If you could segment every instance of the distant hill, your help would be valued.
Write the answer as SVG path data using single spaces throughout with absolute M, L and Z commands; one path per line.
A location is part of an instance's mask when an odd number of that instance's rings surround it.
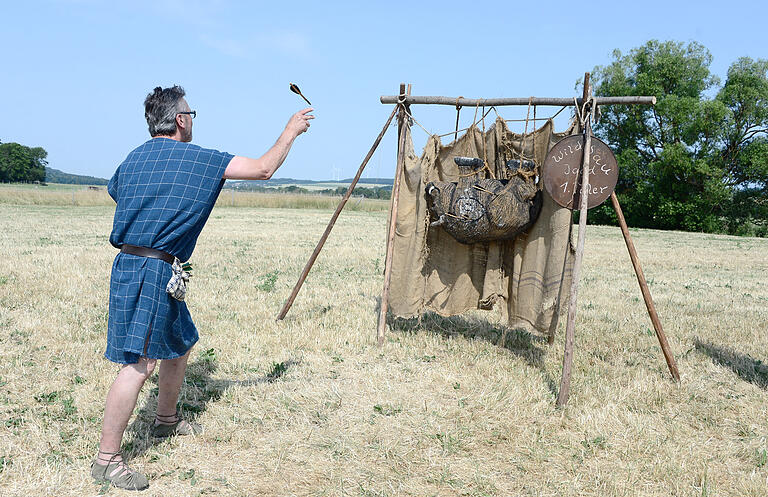
M 359 184 L 369 184 L 390 185 L 394 184 L 394 178 L 360 178 L 358 181 Z M 350 178 L 341 180 L 335 182 L 342 183 L 351 183 L 354 178 Z
M 45 181 L 48 183 L 71 184 L 96 185 L 108 185 L 108 180 L 96 177 L 72 174 L 48 167 L 45 167 Z
M 274 178 L 267 180 L 250 181 L 244 180 L 227 181 L 227 188 L 239 188 L 248 189 L 249 186 L 270 187 L 277 187 L 289 185 L 304 185 L 308 186 L 337 184 L 341 186 L 349 185 L 352 182 L 353 178 L 338 180 L 325 180 L 321 181 L 287 178 Z M 45 181 L 49 183 L 95 185 L 107 185 L 108 180 L 91 176 L 78 175 L 67 173 L 46 166 L 46 176 Z M 357 183 L 361 185 L 385 185 L 389 186 L 393 185 L 393 178 L 361 178 Z

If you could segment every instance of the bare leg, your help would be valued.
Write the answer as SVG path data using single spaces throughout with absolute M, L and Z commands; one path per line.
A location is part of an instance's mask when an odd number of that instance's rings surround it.
M 137 402 L 138 395 L 147 378 L 151 375 L 156 364 L 156 359 L 140 358 L 139 363 L 123 366 L 114 381 L 107 395 L 101 437 L 97 459 L 100 464 L 108 464 L 109 456 L 104 457 L 101 453 L 119 453 L 123 435 Z M 119 455 L 113 461 L 122 460 Z
M 158 398 L 157 415 L 160 419 L 156 418 L 155 424 L 171 424 L 176 422 L 175 416 L 177 404 L 187 365 L 187 363 L 191 349 L 185 355 L 175 359 L 166 360 L 162 360 L 159 368 L 158 389 Z

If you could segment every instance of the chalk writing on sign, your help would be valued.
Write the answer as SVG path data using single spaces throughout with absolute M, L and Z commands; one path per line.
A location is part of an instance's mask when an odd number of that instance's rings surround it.
M 583 154 L 583 135 L 572 135 L 558 142 L 549 151 L 543 167 L 543 175 L 545 188 L 559 205 L 570 208 L 578 207 L 580 203 Z M 590 150 L 588 171 L 588 209 L 598 205 L 610 196 L 614 189 L 618 178 L 618 169 L 615 157 L 610 149 L 599 139 L 592 137 Z

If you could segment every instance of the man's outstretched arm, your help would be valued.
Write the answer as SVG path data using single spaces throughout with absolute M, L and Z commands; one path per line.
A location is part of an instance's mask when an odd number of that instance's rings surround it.
M 285 160 L 296 137 L 306 131 L 310 127 L 309 120 L 315 117 L 309 113 L 314 110 L 310 107 L 298 112 L 292 116 L 277 141 L 264 155 L 257 159 L 240 156 L 233 157 L 223 175 L 223 179 L 262 180 L 269 179 Z

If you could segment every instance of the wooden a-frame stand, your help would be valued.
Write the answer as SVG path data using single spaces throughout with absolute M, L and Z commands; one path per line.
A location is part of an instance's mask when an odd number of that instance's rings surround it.
M 332 216 L 326 229 L 304 268 L 292 292 L 278 315 L 277 320 L 284 319 L 347 201 L 350 197 L 365 167 L 381 141 L 393 118 L 397 113 L 398 131 L 398 143 L 397 162 L 390 207 L 383 287 L 377 330 L 377 343 L 382 346 L 386 328 L 394 237 L 398 208 L 400 181 L 403 173 L 405 141 L 405 125 L 410 114 L 410 104 L 424 104 L 462 106 L 500 106 L 523 105 L 560 106 L 607 105 L 615 104 L 626 105 L 655 105 L 655 97 L 632 96 L 620 97 L 592 97 L 589 76 L 586 72 L 584 82 L 584 92 L 581 99 L 532 97 L 520 98 L 472 99 L 433 96 L 411 96 L 411 85 L 401 84 L 399 94 L 395 96 L 381 96 L 381 104 L 396 104 L 380 133 L 359 168 L 354 178 Z M 579 277 L 583 256 L 586 226 L 589 179 L 589 154 L 585 152 L 581 169 L 581 200 L 578 239 L 572 276 L 561 383 L 557 399 L 557 407 L 564 407 L 568 401 L 573 357 L 576 313 Z M 675 382 L 680 380 L 678 369 L 659 319 L 619 202 L 614 192 L 611 197 L 647 309 L 670 372 Z M 586 121 L 584 150 L 588 150 L 591 133 L 590 123 Z M 554 335 L 550 335 L 549 344 L 553 343 Z

